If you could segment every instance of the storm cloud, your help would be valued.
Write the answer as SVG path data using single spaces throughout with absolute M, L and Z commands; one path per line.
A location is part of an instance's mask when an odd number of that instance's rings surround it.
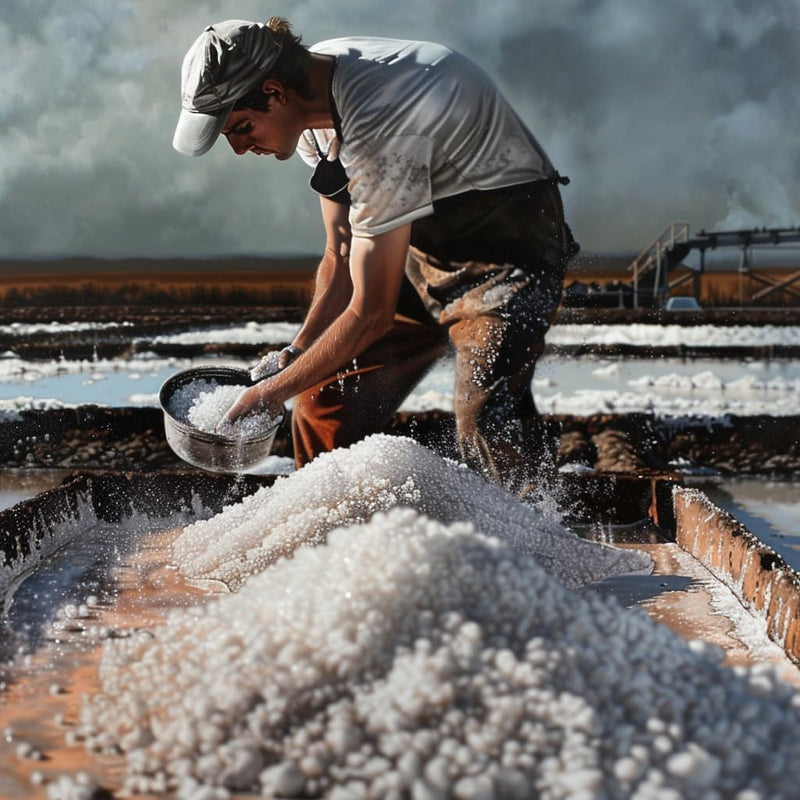
M 307 43 L 352 33 L 436 40 L 466 52 L 492 74 L 570 183 L 564 193 L 568 216 L 585 250 L 602 251 L 637 250 L 673 219 L 689 221 L 694 229 L 797 225 L 800 220 L 800 165 L 796 144 L 800 120 L 800 14 L 796 0 L 716 0 L 711 4 L 692 0 L 500 0 L 406 0 L 402 3 L 364 0 L 289 2 L 183 0 L 161 3 L 124 0 L 13 0 L 3 8 L 0 34 L 0 258 L 32 258 L 73 255 L 202 257 L 224 254 L 310 254 L 323 244 L 317 201 L 307 185 L 308 171 L 297 157 L 285 163 L 251 156 L 235 157 L 223 141 L 201 158 L 188 158 L 173 151 L 171 141 L 179 109 L 180 64 L 186 50 L 205 25 L 226 18 L 263 19 L 274 14 L 286 15 Z

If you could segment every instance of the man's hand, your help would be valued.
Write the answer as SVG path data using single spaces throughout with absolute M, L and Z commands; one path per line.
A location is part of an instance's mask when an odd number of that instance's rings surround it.
M 250 376 L 252 381 L 258 381 L 276 374 L 287 366 L 299 356 L 303 352 L 302 349 L 292 344 L 279 351 L 271 351 L 264 355 L 256 365 L 250 369 Z
M 266 414 L 272 419 L 276 419 L 283 414 L 283 403 L 273 396 L 269 384 L 269 380 L 265 380 L 252 387 L 244 389 L 216 426 L 216 432 L 223 433 L 238 419 L 249 414 Z
M 350 254 L 347 286 L 349 301 L 340 309 L 341 293 L 337 290 L 332 294 L 336 299 L 333 305 L 339 314 L 329 322 L 329 313 L 324 310 L 327 294 L 316 300 L 312 310 L 323 308 L 316 317 L 317 322 L 324 320 L 327 324 L 303 353 L 271 376 L 243 392 L 223 417 L 216 431 L 245 415 L 257 412 L 280 417 L 284 402 L 334 374 L 337 369 L 351 361 L 391 328 L 404 271 L 411 227 L 410 223 L 371 238 L 354 237 Z

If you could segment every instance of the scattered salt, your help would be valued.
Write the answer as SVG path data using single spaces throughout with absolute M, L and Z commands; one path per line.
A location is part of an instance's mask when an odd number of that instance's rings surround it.
M 100 795 L 101 788 L 93 776 L 85 772 L 80 772 L 74 777 L 64 775 L 60 776 L 47 787 L 47 800 L 92 800 Z

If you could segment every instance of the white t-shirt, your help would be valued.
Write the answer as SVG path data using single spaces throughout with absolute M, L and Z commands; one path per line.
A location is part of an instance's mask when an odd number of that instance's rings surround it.
M 433 213 L 433 201 L 474 189 L 489 190 L 554 176 L 555 170 L 541 147 L 489 78 L 477 65 L 462 55 L 438 44 L 365 37 L 330 40 L 311 46 L 311 52 L 336 56 L 336 65 L 332 81 L 332 95 L 340 120 L 341 144 L 339 156 L 349 178 L 351 230 L 355 236 L 370 237 Z M 298 154 L 313 168 L 320 158 L 310 131 L 304 132 L 298 144 Z M 334 129 L 313 131 L 322 151 L 326 152 L 336 135 Z

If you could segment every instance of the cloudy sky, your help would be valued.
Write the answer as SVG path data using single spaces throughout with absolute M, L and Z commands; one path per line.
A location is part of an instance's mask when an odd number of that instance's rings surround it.
M 297 157 L 285 163 L 253 156 L 235 157 L 223 141 L 201 159 L 181 156 L 170 147 L 179 108 L 180 63 L 187 48 L 206 24 L 229 18 L 262 20 L 277 13 L 288 17 L 307 43 L 352 33 L 437 40 L 468 53 L 493 75 L 571 184 L 564 192 L 568 216 L 585 250 L 608 252 L 640 249 L 672 220 L 689 220 L 694 230 L 800 225 L 800 7 L 796 0 L 373 0 L 253 2 L 249 0 L 4 0 L 0 31 L 0 258 L 34 258 L 85 255 L 104 257 L 213 256 L 223 254 L 313 254 L 322 244 L 317 201 L 307 186 L 308 171 Z

